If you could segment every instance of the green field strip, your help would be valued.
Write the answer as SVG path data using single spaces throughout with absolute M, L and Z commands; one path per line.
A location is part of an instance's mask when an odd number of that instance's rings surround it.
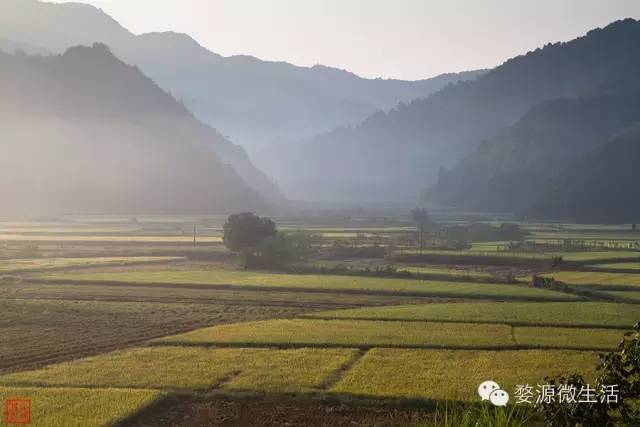
M 121 351 L 54 365 L 38 370 L 8 374 L 0 377 L 0 386 L 58 387 L 149 389 L 160 389 L 170 391 L 203 391 L 219 388 L 232 390 L 271 391 L 295 392 L 321 389 L 331 375 L 353 358 L 357 351 L 353 349 L 295 349 L 285 350 L 236 348 L 204 349 L 189 347 L 148 347 Z
M 603 329 L 513 327 L 506 325 L 481 323 L 380 321 L 354 320 L 279 319 L 274 320 L 215 326 L 151 341 L 152 345 L 165 345 L 204 347 L 243 347 L 303 348 L 307 347 L 322 348 L 348 348 L 369 349 L 374 348 L 461 349 L 503 350 L 508 349 L 547 349 L 598 350 L 614 348 L 623 335 L 623 331 Z
M 545 384 L 544 377 L 577 371 L 585 373 L 587 378 L 593 377 L 598 360 L 597 353 L 553 350 L 541 350 L 485 352 L 444 350 L 382 349 L 372 349 L 330 390 L 336 393 L 349 395 L 374 397 L 437 400 L 476 401 L 479 399 L 476 391 L 479 384 L 487 380 L 494 380 L 513 396 L 516 384 L 530 384 L 535 388 L 537 384 Z
M 429 297 L 416 298 L 416 297 L 378 295 L 333 293 L 283 292 L 245 290 L 236 288 L 231 290 L 209 289 L 170 288 L 130 287 L 126 288 L 121 285 L 111 287 L 90 285 L 84 286 L 73 285 L 35 284 L 27 282 L 22 282 L 18 284 L 3 285 L 5 300 L 9 297 L 24 300 L 32 299 L 59 300 L 86 300 L 172 303 L 195 303 L 282 306 L 299 305 L 313 308 L 350 307 L 371 306 L 393 304 L 405 304 L 419 302 L 428 302 L 434 300 Z
M 548 273 L 543 276 L 550 277 L 569 285 L 588 288 L 590 287 L 603 289 L 618 290 L 623 290 L 627 289 L 634 290 L 640 290 L 640 274 L 626 273 L 592 272 L 594 271 L 561 271 L 563 272 Z
M 197 330 L 187 333 L 154 340 L 151 342 L 159 344 L 193 345 L 276 346 L 297 347 L 313 345 L 367 348 L 381 346 L 396 346 L 400 347 L 413 346 L 420 348 L 425 346 L 471 348 L 503 347 L 511 345 L 510 327 L 502 325 L 445 324 L 432 323 L 398 322 L 394 323 L 384 322 L 332 320 L 288 319 L 225 325 Z
M 640 291 L 604 291 L 604 293 L 618 299 L 631 303 L 640 304 Z
M 574 300 L 580 298 L 565 293 L 523 286 L 495 284 L 445 281 L 426 281 L 410 279 L 384 278 L 374 278 L 353 276 L 280 274 L 217 270 L 145 270 L 125 272 L 97 272 L 85 273 L 77 272 L 43 274 L 33 281 L 39 283 L 71 284 L 76 283 L 92 283 L 112 286 L 117 284 L 156 286 L 187 287 L 197 288 L 216 287 L 223 289 L 241 288 L 255 290 L 272 289 L 305 292 L 345 292 L 396 295 L 430 296 L 439 297 L 496 298 L 507 298 L 527 300 Z
M 309 318 L 413 321 L 506 324 L 516 326 L 535 326 L 552 327 L 556 326 L 594 328 L 630 329 L 640 316 L 640 306 L 626 303 L 586 302 L 569 302 L 553 303 L 549 302 L 531 303 L 499 302 L 447 303 L 417 304 L 396 306 L 374 307 L 328 311 L 313 313 L 303 316 Z
M 407 272 L 412 274 L 459 278 L 487 280 L 496 278 L 491 272 L 442 266 L 401 264 L 391 263 L 376 260 L 368 261 L 349 260 L 347 261 L 325 261 L 317 262 L 312 265 L 316 268 L 331 268 L 342 267 L 347 268 L 355 272 L 362 271 L 369 269 L 373 271 L 380 269 L 384 271 L 384 268 L 389 266 L 395 268 L 395 272 Z
M 5 400 L 18 397 L 31 400 L 32 416 L 31 426 L 38 427 L 86 427 L 114 425 L 127 419 L 133 415 L 153 404 L 164 396 L 156 390 L 95 389 L 67 388 L 0 387 L 0 401 L 4 405 Z
M 600 269 L 615 270 L 619 270 L 627 272 L 635 272 L 640 273 L 640 262 L 624 263 L 618 263 L 598 264 L 592 265 L 587 267 L 592 267 Z
M 556 328 L 514 327 L 514 337 L 517 344 L 523 346 L 528 346 L 544 348 L 573 349 L 605 350 L 610 351 L 614 350 L 622 339 L 624 334 L 622 331 L 617 331 L 598 329 Z

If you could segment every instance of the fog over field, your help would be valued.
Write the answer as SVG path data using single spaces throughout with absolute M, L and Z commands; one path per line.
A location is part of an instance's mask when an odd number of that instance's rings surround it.
M 636 1 L 388 1 L 128 0 L 0 0 L 0 425 L 75 426 L 299 426 L 523 427 L 634 426 L 640 418 L 640 230 L 640 4 Z

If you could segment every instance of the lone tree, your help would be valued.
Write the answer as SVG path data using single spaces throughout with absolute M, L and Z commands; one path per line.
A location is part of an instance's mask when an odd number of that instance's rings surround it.
M 424 237 L 425 233 L 432 231 L 435 226 L 435 224 L 429 215 L 426 208 L 417 207 L 411 211 L 412 217 L 418 229 L 419 237 L 419 241 L 420 251 L 422 252 L 424 245 Z
M 246 213 L 234 214 L 229 217 L 223 227 L 224 233 L 224 242 L 227 248 L 233 252 L 239 253 L 245 257 L 250 257 L 256 252 L 259 246 L 264 240 L 277 234 L 275 223 L 271 219 L 264 217 L 260 217 L 252 213 L 248 212 Z

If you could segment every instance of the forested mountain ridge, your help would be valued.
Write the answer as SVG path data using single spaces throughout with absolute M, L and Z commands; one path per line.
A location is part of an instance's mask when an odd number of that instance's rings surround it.
M 284 190 L 300 198 L 311 191 L 325 198 L 394 200 L 400 197 L 408 200 L 416 198 L 420 189 L 436 184 L 440 166 L 450 167 L 474 150 L 483 140 L 492 138 L 512 126 L 536 105 L 558 98 L 567 99 L 638 92 L 640 86 L 640 23 L 632 19 L 616 22 L 569 42 L 552 44 L 512 59 L 474 80 L 451 85 L 428 98 L 416 100 L 391 111 L 374 115 L 355 128 L 343 128 L 317 137 L 302 144 L 289 144 L 273 150 L 265 150 L 259 162 L 269 174 L 278 169 L 287 175 L 278 179 Z
M 640 121 L 612 138 L 569 166 L 548 185 L 543 195 L 525 212 L 529 215 L 538 218 L 553 218 L 585 223 L 640 223 L 640 167 Z
M 54 52 L 61 52 L 70 46 L 87 45 L 97 42 L 106 43 L 117 56 L 126 62 L 138 66 L 157 83 L 184 101 L 186 106 L 200 119 L 219 129 L 221 133 L 246 148 L 265 146 L 274 141 L 287 141 L 310 136 L 344 125 L 355 125 L 376 111 L 389 109 L 398 103 L 429 95 L 452 82 L 474 78 L 483 72 L 447 74 L 430 79 L 412 82 L 399 80 L 365 79 L 346 71 L 323 66 L 301 67 L 282 62 L 263 61 L 251 56 L 224 57 L 209 51 L 187 35 L 169 32 L 134 35 L 102 11 L 91 6 L 77 3 L 54 4 L 31 0 L 4 0 L 0 5 L 0 37 L 40 46 Z
M 560 99 L 543 103 L 535 107 L 507 132 L 483 143 L 449 172 L 441 171 L 437 185 L 431 193 L 439 202 L 464 209 L 484 211 L 522 212 L 529 208 L 532 202 L 542 197 L 548 185 L 569 167 L 573 162 L 587 154 L 619 131 L 640 120 L 640 92 L 623 95 L 610 95 L 573 99 Z
M 211 128 L 196 120 L 188 110 L 139 71 L 114 57 L 105 45 L 90 47 L 76 47 L 59 56 L 34 56 L 0 53 L 0 81 L 3 155 L 0 159 L 0 191 L 3 201 L 2 212 L 21 213 L 93 212 L 162 213 L 228 212 L 239 209 L 266 209 L 268 203 L 229 166 L 223 163 L 209 146 L 228 143 Z

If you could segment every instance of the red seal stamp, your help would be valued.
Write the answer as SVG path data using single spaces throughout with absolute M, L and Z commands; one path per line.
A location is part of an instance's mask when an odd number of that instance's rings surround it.
M 26 425 L 31 424 L 31 400 L 23 398 L 12 398 L 5 401 L 5 405 L 4 418 L 5 424 L 12 425 Z

